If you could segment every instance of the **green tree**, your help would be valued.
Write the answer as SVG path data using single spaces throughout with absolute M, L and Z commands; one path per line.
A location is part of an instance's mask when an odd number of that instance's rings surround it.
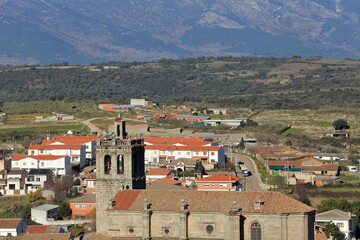
M 76 225 L 71 226 L 69 230 L 70 233 L 76 237 L 81 235 L 85 233 L 85 229 L 86 230 L 84 226 L 78 224 L 74 224 Z
M 58 215 L 64 218 L 65 219 L 69 219 L 67 218 L 71 217 L 72 211 L 70 207 L 69 203 L 65 202 L 63 202 L 59 205 L 58 210 Z
M 240 143 L 239 144 L 239 148 L 242 150 L 246 149 L 245 148 L 245 144 L 244 139 L 242 136 Z
M 349 129 L 350 127 L 345 119 L 339 119 L 334 121 L 333 120 L 332 126 L 333 126 L 335 130 L 340 130 Z
M 79 186 L 81 183 L 80 179 L 78 178 L 77 177 L 74 181 L 74 185 L 77 186 Z
M 339 228 L 339 227 L 332 223 L 325 225 L 325 233 L 328 238 L 330 238 L 331 235 L 335 240 L 344 240 L 345 238 L 345 234 L 340 231 Z

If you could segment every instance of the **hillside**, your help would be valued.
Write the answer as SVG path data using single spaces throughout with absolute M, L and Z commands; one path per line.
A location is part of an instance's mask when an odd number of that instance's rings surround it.
M 143 62 L 125 63 L 111 62 L 90 66 L 54 66 L 4 67 L 0 68 L 0 102 L 15 101 L 98 99 L 128 103 L 130 98 L 147 98 L 164 103 L 177 103 L 196 102 L 205 106 L 217 106 L 282 109 L 301 108 L 316 108 L 322 106 L 360 106 L 360 62 L 351 60 L 294 57 L 290 58 L 275 58 L 213 57 L 207 58 L 176 60 L 168 60 L 164 59 L 158 62 Z
M 340 57 L 358 58 L 360 54 L 360 4 L 358 0 L 312 0 L 294 1 L 272 0 L 248 0 L 230 1 L 200 0 L 192 1 L 174 0 L 170 1 L 152 0 L 126 0 L 120 1 L 74 0 L 0 0 L 0 50 L 0 65 L 49 64 L 67 62 L 71 64 L 86 64 L 103 61 L 151 61 L 163 58 L 180 58 L 204 56 L 261 56 L 290 57 L 294 55 L 309 56 Z

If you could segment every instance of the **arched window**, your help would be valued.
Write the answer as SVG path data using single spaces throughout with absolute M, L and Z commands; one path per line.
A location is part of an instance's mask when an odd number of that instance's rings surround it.
M 255 222 L 251 224 L 251 240 L 261 240 L 261 225 L 259 223 Z
M 106 174 L 110 174 L 111 166 L 111 157 L 108 155 L 107 154 L 104 158 L 104 173 Z
M 123 174 L 124 172 L 124 159 L 123 155 L 118 155 L 117 160 L 117 174 Z

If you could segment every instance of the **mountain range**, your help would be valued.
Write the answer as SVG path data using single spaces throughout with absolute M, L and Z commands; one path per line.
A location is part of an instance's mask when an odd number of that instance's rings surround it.
M 71 64 L 86 64 L 105 61 L 155 61 L 161 59 L 171 59 L 206 56 L 262 56 L 287 57 L 296 55 L 307 56 L 317 56 L 341 58 L 360 58 L 360 1 L 355 0 L 208 0 L 35 0 L 0 0 L 0 65 L 43 64 L 50 64 L 67 62 Z

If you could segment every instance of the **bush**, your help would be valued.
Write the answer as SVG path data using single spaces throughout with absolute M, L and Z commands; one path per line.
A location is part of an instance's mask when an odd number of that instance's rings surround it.
M 351 127 L 348 124 L 346 120 L 342 119 L 338 119 L 338 120 L 333 121 L 332 126 L 333 126 L 335 130 L 341 130 L 348 129 Z

